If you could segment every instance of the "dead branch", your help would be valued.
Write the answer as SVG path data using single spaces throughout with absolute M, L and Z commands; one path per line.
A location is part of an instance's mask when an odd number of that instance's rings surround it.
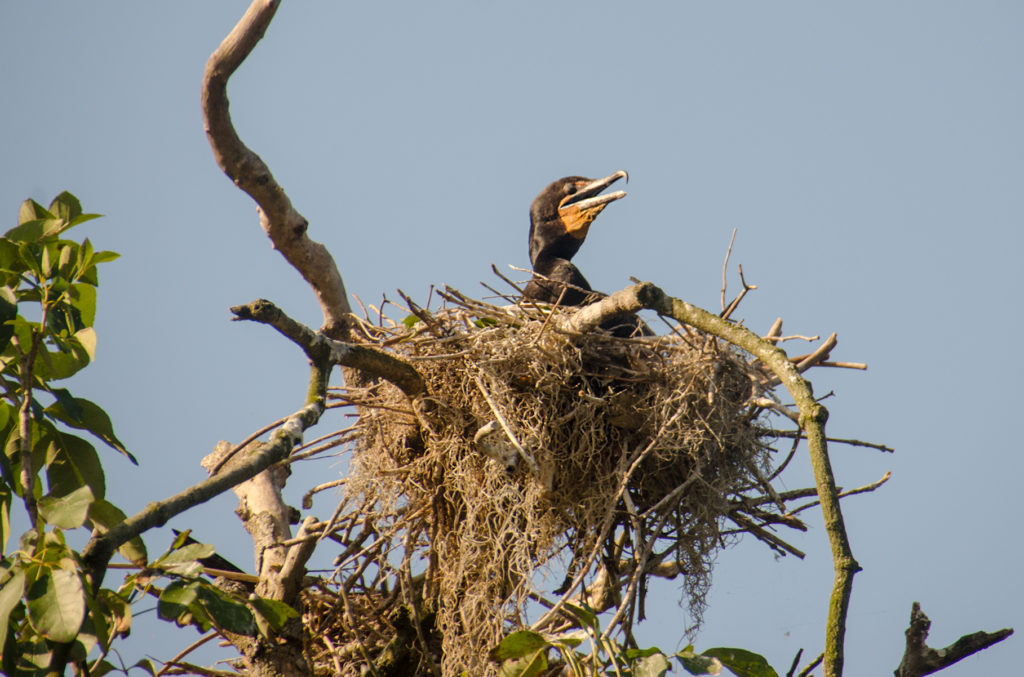
M 737 295 L 723 311 L 720 315 L 723 319 L 729 319 L 732 314 L 749 291 L 756 290 L 758 286 L 748 284 L 743 273 L 742 265 L 738 265 L 738 270 L 742 288 Z
M 323 245 L 310 239 L 307 234 L 308 222 L 295 208 L 262 159 L 242 142 L 231 121 L 226 83 L 263 37 L 279 5 L 279 0 L 254 0 L 242 18 L 211 56 L 207 63 L 203 78 L 201 103 L 206 133 L 217 164 L 237 186 L 251 196 L 259 206 L 260 223 L 275 247 L 312 287 L 318 299 L 324 319 L 323 331 L 332 338 L 347 339 L 350 328 L 350 307 L 341 276 L 331 255 Z
M 895 677 L 919 677 L 939 671 L 977 652 L 985 649 L 1005 639 L 1014 632 L 1012 628 L 1004 629 L 991 633 L 981 631 L 960 637 L 956 642 L 944 648 L 937 650 L 925 645 L 931 622 L 921 609 L 919 602 L 913 602 L 910 623 L 906 633 L 906 650 L 899 666 L 894 672 Z
M 722 267 L 722 277 L 721 298 L 720 300 L 722 313 L 724 314 L 726 309 L 725 298 L 727 287 L 727 270 L 729 261 L 737 232 L 738 228 L 734 228 L 732 232 L 730 240 Z
M 411 365 L 387 353 L 373 348 L 332 339 L 301 324 L 292 319 L 270 301 L 259 299 L 248 304 L 231 307 L 232 311 L 238 320 L 251 320 L 267 324 L 301 347 L 312 362 L 322 361 L 356 369 L 370 375 L 380 377 L 393 383 L 411 398 L 423 394 L 426 389 L 423 379 Z
M 314 402 L 292 415 L 272 436 L 267 444 L 233 468 L 212 477 L 166 499 L 149 504 L 145 509 L 103 533 L 95 533 L 82 551 L 83 562 L 95 589 L 100 586 L 110 559 L 118 547 L 152 527 L 163 525 L 169 520 L 191 508 L 201 504 L 262 472 L 273 464 L 287 457 L 293 447 L 301 440 L 302 432 L 316 422 L 324 410 L 323 402 Z

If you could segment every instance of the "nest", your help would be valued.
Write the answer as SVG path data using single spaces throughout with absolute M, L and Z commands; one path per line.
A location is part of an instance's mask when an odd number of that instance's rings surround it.
M 446 307 L 432 314 L 415 306 L 406 322 L 368 331 L 373 341 L 410 361 L 427 382 L 429 395 L 413 403 L 389 383 L 350 384 L 337 397 L 358 409 L 357 445 L 339 516 L 348 525 L 341 540 L 348 545 L 336 564 L 333 608 L 348 609 L 331 626 L 317 630 L 335 650 L 320 663 L 332 674 L 358 674 L 368 661 L 386 665 L 396 636 L 413 637 L 419 653 L 392 657 L 407 662 L 399 674 L 429 674 L 425 660 L 440 664 L 444 675 L 493 673 L 486 654 L 511 630 L 529 626 L 553 606 L 568 603 L 614 612 L 610 621 L 629 638 L 635 621 L 643 618 L 648 578 L 680 576 L 692 627 L 699 625 L 716 552 L 739 530 L 752 531 L 776 549 L 786 549 L 761 527 L 787 520 L 774 509 L 778 497 L 770 487 L 772 438 L 760 416 L 769 382 L 759 364 L 714 337 L 678 327 L 665 336 L 621 339 L 598 330 L 581 335 L 562 332 L 545 309 L 492 306 L 447 290 Z M 572 626 L 572 616 L 549 612 L 536 627 L 552 632 Z

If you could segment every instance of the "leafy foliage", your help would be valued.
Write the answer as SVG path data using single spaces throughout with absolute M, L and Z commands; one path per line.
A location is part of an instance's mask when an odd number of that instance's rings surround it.
M 114 252 L 96 251 L 88 239 L 78 242 L 65 238 L 68 230 L 99 216 L 84 213 L 77 198 L 64 191 L 45 207 L 30 199 L 22 204 L 17 225 L 0 238 L 0 438 L 0 538 L 6 554 L 0 566 L 0 671 L 10 675 L 44 674 L 59 650 L 87 674 L 102 675 L 116 670 L 105 658 L 115 640 L 128 634 L 132 620 L 131 603 L 150 593 L 158 597 L 158 615 L 180 625 L 192 625 L 204 631 L 214 627 L 241 635 L 272 634 L 298 614 L 287 605 L 251 595 L 241 599 L 204 580 L 202 559 L 213 554 L 212 545 L 176 543 L 152 563 L 140 537 L 121 545 L 119 553 L 139 568 L 127 576 L 118 590 L 93 590 L 78 553 L 68 545 L 64 532 L 84 527 L 102 534 L 126 519 L 125 513 L 105 498 L 106 482 L 95 440 L 138 463 L 115 433 L 110 417 L 98 404 L 73 394 L 63 382 L 94 360 L 97 341 L 94 329 L 99 265 L 118 258 Z M 12 552 L 7 552 L 15 496 L 22 500 L 31 525 Z M 135 665 L 153 675 L 157 671 L 148 660 Z M 155 585 L 164 578 L 171 581 L 162 590 Z M 99 656 L 89 654 L 99 646 Z
M 670 656 L 655 647 L 645 649 L 625 648 L 612 638 L 603 636 L 597 615 L 588 607 L 565 604 L 565 613 L 574 619 L 574 627 L 557 635 L 545 635 L 529 630 L 516 631 L 505 637 L 489 654 L 490 660 L 500 663 L 499 677 L 531 677 L 547 674 L 557 663 L 548 655 L 551 650 L 558 652 L 565 669 L 560 672 L 580 677 L 601 675 L 607 677 L 663 677 L 671 668 L 670 658 L 675 658 L 690 675 L 721 675 L 724 668 L 738 677 L 778 677 L 777 673 L 762 656 L 744 649 L 728 648 L 713 648 L 697 654 L 691 645 Z M 579 647 L 589 640 L 590 654 L 579 651 Z

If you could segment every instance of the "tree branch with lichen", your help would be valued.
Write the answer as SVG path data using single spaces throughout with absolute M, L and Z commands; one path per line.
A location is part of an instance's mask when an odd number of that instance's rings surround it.
M 564 330 L 582 331 L 624 312 L 634 312 L 646 308 L 723 339 L 753 355 L 772 371 L 793 397 L 799 410 L 798 423 L 806 436 L 818 493 L 831 548 L 835 575 L 826 626 L 824 671 L 827 677 L 839 677 L 843 670 L 845 629 L 854 574 L 861 569 L 853 556 L 841 511 L 835 480 L 828 454 L 825 426 L 828 416 L 828 410 L 814 399 L 811 384 L 801 376 L 796 365 L 791 363 L 784 350 L 747 329 L 679 299 L 670 297 L 652 283 L 643 282 L 613 294 L 572 314 L 559 323 Z
M 273 435 L 265 447 L 229 471 L 214 476 L 166 499 L 151 503 L 143 510 L 101 534 L 95 534 L 82 551 L 83 560 L 95 590 L 99 588 L 111 557 L 117 548 L 150 528 L 163 525 L 169 520 L 191 508 L 201 504 L 258 474 L 275 463 L 286 458 L 294 446 L 300 441 L 304 430 L 315 424 L 325 408 L 322 401 L 307 405 L 291 416 Z

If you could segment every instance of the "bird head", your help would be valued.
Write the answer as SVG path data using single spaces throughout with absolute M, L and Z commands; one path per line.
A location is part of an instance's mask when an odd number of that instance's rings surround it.
M 577 176 L 564 177 L 555 181 L 544 188 L 531 204 L 530 253 L 531 262 L 535 263 L 538 256 L 543 249 L 554 247 L 560 257 L 568 259 L 574 255 L 587 235 L 590 225 L 608 204 L 625 196 L 627 192 L 620 190 L 605 194 L 600 193 L 622 177 L 628 182 L 628 174 L 621 170 L 603 178 L 593 179 Z

